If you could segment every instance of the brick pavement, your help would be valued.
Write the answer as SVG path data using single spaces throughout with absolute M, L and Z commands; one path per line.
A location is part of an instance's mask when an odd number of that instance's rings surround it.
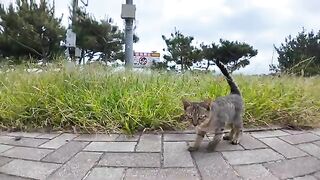
M 153 180 L 194 180 L 199 179 L 206 180 L 263 179 L 267 180 L 282 179 L 306 179 L 320 180 L 320 129 L 309 131 L 276 130 L 272 131 L 246 132 L 243 137 L 240 145 L 232 145 L 226 141 L 221 142 L 217 147 L 215 152 L 208 153 L 205 149 L 208 139 L 206 138 L 198 152 L 191 153 L 187 151 L 187 142 L 193 141 L 195 136 L 192 132 L 173 132 L 154 134 L 144 134 L 131 137 L 120 134 L 113 134 L 109 135 L 103 134 L 56 134 L 24 133 L 18 132 L 12 133 L 0 132 L 0 179 L 7 180 L 47 179 L 54 180 L 109 180 L 136 180 Z M 15 136 L 22 136 L 21 140 L 16 141 Z

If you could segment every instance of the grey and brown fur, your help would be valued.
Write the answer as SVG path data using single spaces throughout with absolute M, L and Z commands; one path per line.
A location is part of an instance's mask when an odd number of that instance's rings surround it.
M 189 146 L 188 151 L 197 151 L 205 135 L 210 131 L 214 131 L 214 136 L 212 141 L 210 141 L 207 148 L 211 151 L 215 149 L 216 145 L 220 142 L 222 138 L 225 140 L 230 140 L 232 144 L 237 144 L 239 143 L 242 132 L 243 125 L 242 116 L 244 109 L 244 104 L 242 96 L 240 91 L 238 87 L 228 72 L 224 65 L 220 62 L 216 60 L 216 65 L 218 66 L 222 73 L 226 78 L 231 90 L 230 94 L 226 96 L 220 97 L 213 101 L 209 100 L 201 102 L 193 102 L 186 100 L 182 100 L 183 102 L 186 117 L 192 121 L 192 123 L 195 127 L 197 136 L 194 144 Z M 223 137 L 223 130 L 227 124 L 231 126 L 231 130 L 229 134 Z

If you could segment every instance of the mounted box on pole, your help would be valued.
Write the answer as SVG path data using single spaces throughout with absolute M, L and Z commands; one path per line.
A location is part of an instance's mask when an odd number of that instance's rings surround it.
M 131 4 L 122 4 L 121 18 L 124 19 L 135 19 L 136 6 Z

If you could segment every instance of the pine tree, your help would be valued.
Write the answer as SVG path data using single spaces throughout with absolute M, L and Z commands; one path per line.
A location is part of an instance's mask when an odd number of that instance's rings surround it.
M 0 54 L 4 57 L 11 57 L 24 59 L 20 57 L 31 57 L 36 59 L 49 60 L 53 56 L 61 52 L 60 43 L 64 38 L 65 34 L 65 30 L 61 24 L 62 17 L 57 19 L 55 16 L 55 5 L 51 7 L 46 0 L 42 0 L 38 3 L 35 3 L 31 0 L 17 0 L 15 5 L 11 3 L 7 9 L 1 3 L 0 7 Z

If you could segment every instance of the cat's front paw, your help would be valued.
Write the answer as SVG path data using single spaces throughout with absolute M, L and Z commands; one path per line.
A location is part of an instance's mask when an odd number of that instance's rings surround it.
M 193 152 L 198 150 L 200 148 L 190 145 L 189 143 L 187 144 L 188 146 L 187 150 L 190 152 Z
M 237 139 L 233 140 L 231 142 L 232 145 L 237 145 L 241 142 Z
M 218 143 L 213 141 L 209 142 L 209 143 L 207 147 L 207 151 L 211 152 L 214 151 Z
M 193 152 L 198 150 L 200 148 L 197 147 L 189 146 L 187 150 L 190 152 Z

